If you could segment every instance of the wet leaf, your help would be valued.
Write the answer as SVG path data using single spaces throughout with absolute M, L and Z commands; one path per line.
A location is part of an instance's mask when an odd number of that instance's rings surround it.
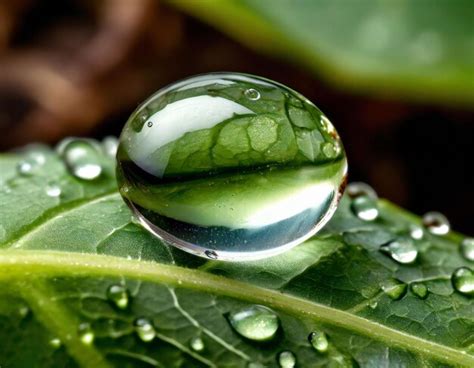
M 378 201 L 379 216 L 371 222 L 358 218 L 351 209 L 350 197 L 345 197 L 334 217 L 322 232 L 307 242 L 280 256 L 254 262 L 227 263 L 197 258 L 166 246 L 135 223 L 117 191 L 114 175 L 114 159 L 105 153 L 96 161 L 101 163 L 101 175 L 91 180 L 82 180 L 70 174 L 70 169 L 58 154 L 43 147 L 34 147 L 26 151 L 0 156 L 0 363 L 6 367 L 148 367 L 275 367 L 280 363 L 301 367 L 402 366 L 473 366 L 474 318 L 472 297 L 453 288 L 451 275 L 460 268 L 472 269 L 472 263 L 460 251 L 461 236 L 452 232 L 442 237 L 426 232 L 422 239 L 414 240 L 419 254 L 413 263 L 403 265 L 380 251 L 380 246 L 397 237 L 409 235 L 413 225 L 420 225 L 420 219 L 382 200 Z M 18 164 L 33 157 L 39 164 L 30 175 L 23 175 Z M 394 299 L 393 285 L 408 285 Z M 58 195 L 47 195 L 52 183 L 61 189 Z M 419 285 L 426 287 L 426 294 L 419 295 Z M 470 281 L 465 270 L 463 282 Z

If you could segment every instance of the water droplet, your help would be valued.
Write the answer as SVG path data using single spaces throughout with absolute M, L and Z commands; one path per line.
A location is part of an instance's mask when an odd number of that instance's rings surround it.
M 126 309 L 128 306 L 129 300 L 129 296 L 128 291 L 126 287 L 122 285 L 117 284 L 115 285 L 111 285 L 107 290 L 107 297 L 117 308 L 122 309 Z
M 199 336 L 195 336 L 197 337 L 193 337 L 190 341 L 190 345 L 191 349 L 197 352 L 200 352 L 204 350 L 205 346 L 203 341 L 201 337 Z
M 460 249 L 462 254 L 467 260 L 474 261 L 474 238 L 466 238 L 461 242 Z
M 418 252 L 412 239 L 407 237 L 400 237 L 385 244 L 380 247 L 380 251 L 390 256 L 394 260 L 399 263 L 404 264 L 408 264 L 414 262 L 417 257 Z
M 134 324 L 135 330 L 140 339 L 145 342 L 149 342 L 153 340 L 156 336 L 156 332 L 154 327 L 151 322 L 147 319 L 142 317 L 135 319 Z
M 100 163 L 100 158 L 99 153 L 96 148 L 89 142 L 85 140 L 74 139 L 67 142 L 60 149 L 60 150 L 67 166 L 71 173 L 71 174 L 80 179 L 87 180 L 93 180 L 99 177 L 102 172 L 102 167 Z
M 115 157 L 117 152 L 118 144 L 118 140 L 116 137 L 112 136 L 108 136 L 104 138 L 102 142 L 102 146 L 104 153 L 110 157 Z
M 466 295 L 473 296 L 474 294 L 474 271 L 467 267 L 460 267 L 453 272 L 451 279 L 454 289 L 461 293 Z
M 37 165 L 34 161 L 29 159 L 30 160 L 24 160 L 18 163 L 17 168 L 18 173 L 23 176 L 32 176 Z
M 424 236 L 424 232 L 423 228 L 417 225 L 412 225 L 414 224 L 410 225 L 409 230 L 410 237 L 415 240 L 421 240 Z
M 383 283 L 381 287 L 382 287 L 383 292 L 393 300 L 398 300 L 404 297 L 407 291 L 407 284 L 397 279 L 389 279 Z
M 216 252 L 208 250 L 206 250 L 205 253 L 207 257 L 214 260 L 218 259 L 218 256 Z
M 323 331 L 316 330 L 312 332 L 308 335 L 308 340 L 315 350 L 322 353 L 327 351 L 329 346 L 329 344 L 327 336 Z
M 378 217 L 379 213 L 377 201 L 367 196 L 363 195 L 358 197 L 353 200 L 351 204 L 351 208 L 354 214 L 359 218 L 365 221 L 373 221 Z
M 61 194 L 61 188 L 56 184 L 48 184 L 46 187 L 46 192 L 47 196 L 55 198 L 60 196 Z
M 331 142 L 327 142 L 322 145 L 322 151 L 325 156 L 329 158 L 333 158 L 337 156 L 340 152 L 340 147 L 336 142 L 332 143 Z
M 153 122 L 152 121 L 148 121 L 147 124 L 147 126 L 151 128 L 153 126 Z
M 62 344 L 60 339 L 58 338 L 54 338 L 49 341 L 49 345 L 55 349 L 58 349 L 61 345 Z
M 315 106 L 293 90 L 265 79 L 238 74 L 220 74 L 198 75 L 155 93 L 132 114 L 121 133 L 117 156 L 117 175 L 118 185 L 122 196 L 147 230 L 158 238 L 166 238 L 169 244 L 202 257 L 223 260 L 251 260 L 273 256 L 294 246 L 320 229 L 329 219 L 337 206 L 347 171 L 347 160 L 340 140 L 324 131 L 319 122 L 321 113 Z M 297 129 L 310 132 L 301 144 L 293 131 Z M 295 101 L 299 101 L 304 111 L 292 115 L 288 113 L 287 105 L 302 110 Z M 145 122 L 140 120 L 141 112 L 146 110 L 147 118 Z M 153 122 L 153 128 L 147 128 L 147 122 Z M 331 159 L 324 157 L 322 143 L 325 151 Z M 210 144 L 211 137 L 217 144 Z M 182 180 L 186 176 L 194 180 Z
M 79 337 L 82 343 L 88 345 L 92 344 L 94 340 L 94 334 L 89 323 L 81 323 L 78 328 Z
M 253 101 L 259 100 L 261 96 L 260 97 L 260 93 L 258 90 L 251 88 L 250 88 L 246 90 L 245 91 L 244 93 L 247 98 Z
M 290 351 L 283 351 L 278 354 L 278 362 L 280 367 L 283 368 L 294 368 L 296 364 L 296 358 L 294 354 Z
M 428 289 L 425 284 L 424 284 L 420 282 L 415 282 L 410 285 L 410 288 L 413 293 L 413 294 L 422 299 L 425 299 L 428 295 Z
M 271 339 L 275 336 L 280 324 L 278 316 L 270 309 L 266 307 L 258 305 L 253 305 L 230 315 L 229 318 L 229 322 L 236 332 L 245 338 L 256 341 L 266 341 Z
M 424 215 L 422 219 L 423 224 L 428 231 L 433 234 L 438 235 L 443 235 L 447 234 L 450 230 L 450 224 L 447 218 L 442 214 L 438 212 L 429 212 Z
M 378 302 L 375 300 L 370 300 L 368 305 L 370 305 L 368 306 L 372 309 L 374 309 L 378 306 Z
M 354 199 L 361 196 L 365 196 L 375 200 L 379 199 L 377 194 L 373 188 L 367 184 L 362 182 L 351 182 L 347 187 L 347 192 L 349 196 L 353 199 Z

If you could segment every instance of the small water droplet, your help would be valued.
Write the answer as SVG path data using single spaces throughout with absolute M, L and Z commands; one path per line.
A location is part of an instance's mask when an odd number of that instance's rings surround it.
M 404 264 L 408 264 L 414 262 L 417 257 L 418 252 L 412 239 L 405 237 L 400 237 L 381 246 L 380 249 L 381 252 L 390 256 L 394 260 L 399 263 Z
M 429 212 L 424 215 L 422 219 L 423 224 L 428 231 L 433 234 L 438 235 L 443 235 L 447 234 L 450 230 L 450 224 L 447 218 L 442 214 L 438 212 Z
M 29 159 L 30 160 L 24 160 L 18 163 L 17 168 L 18 173 L 23 176 L 32 176 L 37 165 L 34 161 Z
M 205 254 L 208 258 L 215 260 L 218 259 L 218 255 L 217 254 L 215 251 L 207 250 L 206 249 Z
M 417 225 L 412 225 L 414 224 L 410 225 L 409 230 L 410 237 L 415 240 L 421 240 L 424 236 L 424 232 L 423 228 Z
M 115 157 L 117 152 L 118 144 L 118 140 L 116 137 L 112 136 L 108 136 L 104 138 L 102 142 L 102 146 L 104 153 L 110 157 Z
M 88 345 L 92 344 L 94 340 L 94 334 L 89 323 L 81 323 L 78 328 L 79 337 L 82 343 Z
M 258 90 L 251 88 L 250 88 L 246 90 L 245 91 L 244 93 L 247 98 L 253 101 L 259 100 L 261 96 L 260 97 L 260 93 Z
M 128 291 L 126 287 L 122 285 L 117 284 L 115 285 L 111 285 L 107 290 L 107 297 L 117 308 L 121 309 L 125 309 L 128 307 L 129 301 L 129 295 Z
M 406 295 L 407 289 L 407 284 L 397 279 L 389 279 L 383 283 L 381 287 L 384 293 L 388 296 L 393 300 L 398 300 L 402 298 Z
M 333 134 L 336 132 L 334 127 L 332 123 L 330 121 L 325 115 L 321 115 L 320 122 L 322 129 L 328 133 L 332 135 Z
M 135 319 L 134 324 L 135 330 L 138 336 L 141 340 L 145 342 L 149 342 L 153 340 L 156 336 L 156 332 L 154 327 L 151 322 L 147 319 L 142 317 Z
M 366 196 L 374 200 L 378 200 L 378 196 L 374 189 L 369 185 L 365 183 L 361 182 L 353 182 L 348 185 L 346 190 L 349 196 L 353 199 L 354 199 L 361 196 Z
M 238 334 L 248 339 L 256 341 L 266 341 L 271 339 L 275 336 L 280 324 L 279 317 L 270 309 L 266 307 L 258 305 L 253 305 L 230 315 L 228 319 L 231 325 Z
M 451 279 L 454 289 L 461 293 L 466 295 L 473 296 L 474 294 L 474 271 L 467 267 L 460 267 L 453 272 Z
M 332 142 L 327 142 L 322 145 L 322 151 L 325 156 L 329 158 L 333 158 L 340 154 L 341 149 L 340 146 L 337 142 L 331 143 Z
M 308 335 L 308 340 L 314 349 L 322 353 L 322 352 L 326 352 L 329 346 L 329 342 L 326 334 L 322 331 L 318 330 L 315 330 Z
M 460 249 L 462 254 L 467 260 L 474 261 L 474 238 L 466 238 L 461 242 Z
M 61 188 L 56 184 L 48 184 L 46 187 L 46 192 L 47 196 L 55 198 L 60 196 L 61 194 Z
M 428 295 L 428 289 L 425 284 L 424 284 L 420 282 L 415 282 L 410 285 L 410 288 L 413 294 L 422 299 L 425 299 Z
M 58 338 L 54 338 L 49 341 L 49 345 L 55 349 L 58 349 L 61 345 L 62 344 L 60 339 Z
M 148 121 L 147 124 L 147 126 L 151 128 L 153 126 L 153 122 L 152 121 Z
M 203 341 L 201 337 L 200 336 L 196 336 L 192 338 L 191 337 L 190 344 L 191 349 L 197 352 L 200 352 L 204 350 L 205 346 Z
M 294 354 L 290 351 L 283 351 L 278 354 L 278 362 L 280 367 L 283 368 L 294 368 L 296 364 L 296 358 Z
M 72 175 L 80 179 L 87 180 L 93 180 L 99 177 L 102 172 L 102 167 L 100 163 L 100 157 L 98 151 L 92 144 L 85 140 L 74 139 L 67 142 L 59 149 L 61 152 L 66 164 Z
M 365 221 L 373 221 L 378 217 L 379 213 L 377 201 L 365 195 L 363 195 L 354 199 L 351 204 L 351 208 L 354 214 L 359 218 Z

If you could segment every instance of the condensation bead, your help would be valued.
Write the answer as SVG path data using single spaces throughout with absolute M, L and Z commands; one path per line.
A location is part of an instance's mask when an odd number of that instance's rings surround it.
M 244 260 L 268 257 L 289 249 L 317 232 L 332 216 L 346 177 L 347 163 L 343 146 L 333 126 L 317 107 L 298 93 L 282 85 L 262 78 L 240 74 L 217 73 L 193 77 L 167 87 L 151 96 L 130 117 L 121 134 L 117 156 L 118 161 L 117 174 L 121 194 L 145 228 L 168 243 L 187 251 L 208 258 L 223 260 Z

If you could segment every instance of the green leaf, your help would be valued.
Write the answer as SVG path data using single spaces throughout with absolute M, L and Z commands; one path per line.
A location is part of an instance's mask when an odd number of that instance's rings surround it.
M 473 267 L 459 252 L 460 235 L 452 233 L 442 237 L 429 234 L 416 243 L 419 254 L 415 264 L 401 265 L 379 251 L 379 247 L 420 221 L 385 201 L 379 201 L 380 217 L 372 222 L 362 221 L 351 213 L 350 199 L 344 197 L 334 217 L 322 232 L 307 242 L 282 255 L 256 262 L 226 263 L 201 259 L 167 246 L 136 224 L 116 189 L 113 158 L 103 154 L 101 177 L 87 182 L 72 177 L 58 154 L 43 147 L 32 147 L 27 151 L 0 156 L 0 342 L 0 363 L 6 367 L 148 367 L 249 367 L 253 363 L 276 368 L 278 354 L 285 350 L 294 353 L 298 367 L 463 366 L 473 366 L 474 320 L 473 299 L 454 290 L 449 277 L 460 266 Z M 281 324 L 276 336 L 269 341 L 251 341 L 240 336 L 229 324 L 228 317 L 254 304 L 267 306 L 277 314 Z M 393 299 L 394 279 L 407 284 L 426 285 L 428 293 L 421 297 L 407 286 L 399 300 Z M 328 336 L 327 351 L 319 342 L 320 352 L 309 343 L 308 336 L 314 331 L 321 337 Z M 37 162 L 28 173 L 18 174 L 17 164 L 35 158 Z M 151 321 L 148 342 L 142 324 Z M 60 187 L 61 195 L 48 191 L 51 186 Z M 387 294 L 387 283 L 393 286 Z
M 222 0 L 218 1 L 168 0 L 173 5 L 205 21 L 258 51 L 273 54 L 296 62 L 307 67 L 328 80 L 345 88 L 372 93 L 407 96 L 416 100 L 431 100 L 470 104 L 474 99 L 474 28 L 471 23 L 474 18 L 474 2 L 467 0 L 439 1 L 422 0 L 416 1 L 382 1 L 376 2 L 368 0 L 350 1 L 318 0 Z

